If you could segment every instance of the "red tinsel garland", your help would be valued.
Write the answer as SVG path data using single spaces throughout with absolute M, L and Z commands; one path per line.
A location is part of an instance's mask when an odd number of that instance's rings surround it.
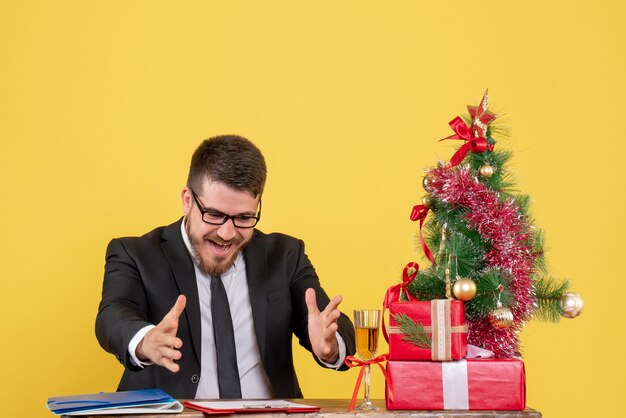
M 457 167 L 450 169 L 439 167 L 429 173 L 429 192 L 436 199 L 455 207 L 463 207 L 466 212 L 465 218 L 469 227 L 478 231 L 486 242 L 490 243 L 491 248 L 485 255 L 488 266 L 500 269 L 508 274 L 510 293 L 517 303 L 511 309 L 515 322 L 510 328 L 498 329 L 492 327 L 487 317 L 469 321 L 468 343 L 494 351 L 497 357 L 512 357 L 519 356 L 518 341 L 518 332 L 536 308 L 534 290 L 531 276 L 533 272 L 534 256 L 529 240 L 531 233 L 530 226 L 521 214 L 518 204 L 511 198 L 501 199 L 497 191 L 490 190 L 472 175 L 468 167 Z

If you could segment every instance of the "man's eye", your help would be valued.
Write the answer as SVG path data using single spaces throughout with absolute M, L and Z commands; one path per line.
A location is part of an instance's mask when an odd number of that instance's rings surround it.
M 237 225 L 244 226 L 253 225 L 257 222 L 255 217 L 245 216 L 237 216 L 239 217 L 235 217 L 235 222 Z
M 206 211 L 205 216 L 215 219 L 222 219 L 226 216 L 224 214 L 217 212 L 207 212 Z

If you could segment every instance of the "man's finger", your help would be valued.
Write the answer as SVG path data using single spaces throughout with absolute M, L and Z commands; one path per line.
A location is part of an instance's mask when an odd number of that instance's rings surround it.
M 168 332 L 175 331 L 178 326 L 178 320 L 180 316 L 184 310 L 186 303 L 186 297 L 183 295 L 179 295 L 174 305 L 169 312 L 165 315 L 163 319 L 158 325 L 163 329 L 164 332 Z
M 338 329 L 338 325 L 335 321 L 327 327 L 324 332 L 324 337 L 327 341 L 331 341 L 335 339 L 336 337 L 336 333 Z
M 184 310 L 184 309 L 186 305 L 186 298 L 183 294 L 179 295 L 174 305 L 171 310 L 170 310 L 166 316 L 167 317 L 171 319 L 178 319 Z
M 163 358 L 171 360 L 179 360 L 182 356 L 181 352 L 172 348 L 166 347 L 162 347 L 160 351 Z
M 158 363 L 159 365 L 164 367 L 168 369 L 170 371 L 175 373 L 179 371 L 180 367 L 179 365 L 169 358 L 163 357 Z
M 324 325 L 327 327 L 334 323 L 336 323 L 340 317 L 341 314 L 339 310 L 335 309 L 327 314 L 324 319 Z
M 339 305 L 342 301 L 342 297 L 338 295 L 333 298 L 329 303 L 324 310 L 327 314 L 338 308 Z
M 180 338 L 170 335 L 165 334 L 161 334 L 158 338 L 159 339 L 155 339 L 155 344 L 156 344 L 160 347 L 168 347 L 178 349 L 182 347 L 182 341 Z
M 319 314 L 319 310 L 317 306 L 315 291 L 314 289 L 310 288 L 306 290 L 305 296 L 305 300 L 308 310 L 309 314 Z

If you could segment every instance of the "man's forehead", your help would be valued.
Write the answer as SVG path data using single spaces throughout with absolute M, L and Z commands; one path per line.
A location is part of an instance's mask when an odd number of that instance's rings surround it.
M 204 183 L 201 191 L 193 190 L 201 200 L 201 204 L 207 209 L 213 209 L 217 211 L 233 215 L 236 214 L 254 215 L 260 202 L 260 196 L 255 197 L 253 193 L 245 190 L 240 190 L 218 181 L 208 180 Z

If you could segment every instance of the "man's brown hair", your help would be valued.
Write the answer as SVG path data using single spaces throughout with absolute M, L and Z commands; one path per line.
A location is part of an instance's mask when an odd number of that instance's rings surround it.
M 221 135 L 204 140 L 195 151 L 192 158 L 187 182 L 187 186 L 197 193 L 201 193 L 203 184 L 206 179 L 223 183 L 233 189 L 240 191 L 246 191 L 251 193 L 256 197 L 262 194 L 266 180 L 267 172 L 265 160 L 259 149 L 250 141 L 240 136 L 234 135 Z

